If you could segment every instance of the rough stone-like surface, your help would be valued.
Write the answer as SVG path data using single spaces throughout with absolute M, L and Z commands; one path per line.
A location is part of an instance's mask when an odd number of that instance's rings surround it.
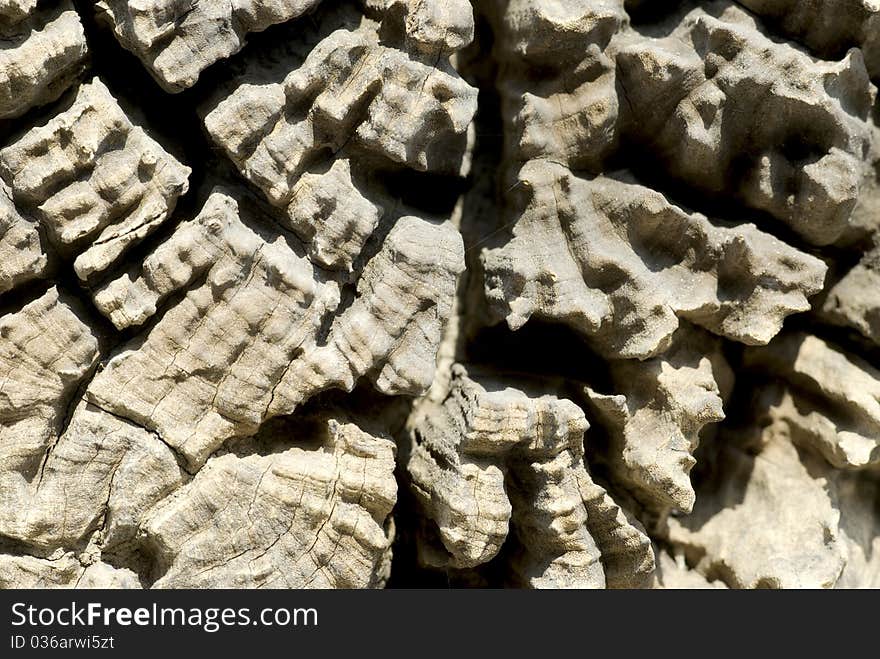
M 754 415 L 747 425 L 723 432 L 710 466 L 712 477 L 703 481 L 692 516 L 670 519 L 667 540 L 679 548 L 700 573 L 711 579 L 720 579 L 732 587 L 877 587 L 877 568 L 874 549 L 879 541 L 875 509 L 877 497 L 876 471 L 866 469 L 876 462 L 876 418 L 880 373 L 870 366 L 813 336 L 792 334 L 776 340 L 764 350 L 749 349 L 745 364 L 772 380 L 754 390 L 747 402 Z
M 76 408 L 67 429 L 45 452 L 37 474 L 29 480 L 18 475 L 3 478 L 4 496 L 2 500 L 2 528 L 4 535 L 28 544 L 36 553 L 47 554 L 60 548 L 77 546 L 98 530 L 103 547 L 108 550 L 125 550 L 135 539 L 141 514 L 183 482 L 183 475 L 170 449 L 149 432 L 83 401 Z M 67 508 L 61 523 L 56 523 L 58 500 L 64 501 Z
M 69 0 L 62 0 L 49 9 L 50 3 L 43 3 L 46 8 L 37 9 L 36 2 L 18 2 L 14 0 L 4 0 L 0 5 L 0 40 L 3 44 L 0 50 L 0 120 L 19 116 L 34 107 L 56 100 L 80 75 L 85 67 L 87 48 L 83 27 Z
M 647 358 L 667 348 L 682 318 L 727 338 L 750 344 L 764 344 L 778 332 L 786 315 L 809 309 L 807 297 L 821 290 L 826 266 L 749 224 L 732 228 L 715 226 L 704 216 L 683 211 L 656 192 L 642 186 L 606 177 L 581 179 L 556 163 L 532 161 L 520 170 L 511 201 L 512 239 L 502 247 L 484 251 L 487 300 L 496 316 L 504 318 L 512 329 L 518 329 L 533 316 L 565 323 L 587 336 L 599 351 L 612 357 Z
M 614 479 L 629 490 L 646 505 L 658 508 L 673 507 L 688 513 L 693 508 L 695 496 L 688 474 L 696 462 L 693 455 L 699 443 L 699 433 L 706 424 L 721 421 L 725 416 L 722 407 L 722 388 L 727 394 L 732 384 L 732 373 L 716 342 L 693 332 L 679 335 L 673 348 L 660 357 L 641 362 L 628 360 L 612 364 L 611 375 L 615 394 L 601 394 L 586 386 L 584 391 L 590 409 L 608 432 L 608 448 L 603 456 Z
M 655 588 L 683 590 L 706 589 L 714 588 L 719 589 L 725 589 L 724 583 L 718 581 L 710 581 L 697 571 L 687 567 L 686 562 L 683 555 L 672 557 L 668 553 L 661 551 L 657 553 L 657 564 Z
M 832 57 L 848 48 L 857 47 L 862 51 L 868 71 L 875 78 L 880 77 L 880 7 L 872 0 L 848 0 L 841 2 L 830 0 L 819 0 L 808 5 L 791 0 L 741 0 L 741 4 L 759 15 L 766 17 L 786 35 L 807 46 L 821 56 Z
M 853 478 L 834 471 L 817 457 L 799 452 L 790 441 L 784 424 L 772 424 L 761 433 L 754 446 L 724 446 L 714 469 L 724 471 L 726 478 L 698 494 L 697 504 L 691 517 L 670 520 L 669 541 L 681 548 L 700 573 L 711 579 L 720 579 L 732 587 L 745 588 L 765 587 L 786 588 L 877 587 L 877 566 L 872 557 L 878 540 L 876 524 L 868 510 L 876 504 L 876 484 L 867 479 L 858 484 Z
M 21 216 L 9 196 L 9 189 L 0 181 L 0 293 L 4 293 L 27 281 L 43 276 L 47 270 L 48 260 L 41 243 L 41 238 L 36 225 Z
M 626 98 L 625 129 L 661 156 L 669 175 L 712 193 L 729 193 L 752 208 L 763 210 L 813 244 L 827 245 L 840 237 L 857 202 L 863 178 L 874 174 L 863 165 L 873 132 L 868 120 L 876 98 L 876 89 L 869 81 L 861 50 L 851 50 L 839 61 L 818 61 L 787 44 L 777 44 L 766 35 L 752 17 L 732 3 L 721 3 L 690 11 L 666 38 L 622 38 L 616 57 L 619 82 Z M 761 116 L 761 121 L 741 121 L 742 115 Z
M 513 163 L 521 163 L 536 158 L 547 159 L 580 169 L 596 170 L 613 149 L 619 136 L 618 117 L 621 104 L 616 91 L 615 62 L 605 51 L 614 34 L 628 23 L 622 0 L 583 0 L 540 2 L 529 0 L 506 0 L 485 5 L 498 36 L 494 45 L 494 54 L 500 66 L 496 82 L 501 99 L 505 132 L 505 157 Z
M 370 435 L 353 424 L 328 419 L 318 431 L 320 446 L 307 450 L 295 447 L 270 455 L 239 456 L 232 454 L 212 458 L 184 488 L 151 511 L 142 524 L 145 533 L 164 569 L 164 574 L 153 586 L 158 588 L 255 587 L 282 588 L 359 588 L 379 586 L 387 579 L 393 530 L 390 514 L 396 500 L 397 486 L 393 476 L 395 447 L 391 440 Z
M 108 268 L 131 247 L 157 228 L 170 214 L 178 197 L 187 191 L 190 169 L 180 164 L 139 127 L 133 125 L 102 82 L 96 79 L 81 87 L 72 106 L 42 126 L 33 129 L 16 142 L 0 151 L 0 175 L 11 188 L 16 203 L 36 216 L 59 249 L 73 256 L 75 273 L 84 280 Z
M 510 566 L 519 584 L 542 588 L 583 587 L 633 587 L 650 581 L 654 562 L 649 540 L 638 525 L 633 525 L 602 487 L 595 484 L 583 464 L 583 435 L 588 425 L 582 411 L 573 402 L 550 395 L 533 396 L 493 379 L 482 382 L 472 379 L 462 365 L 455 365 L 448 395 L 442 405 L 430 403 L 416 413 L 411 433 L 412 443 L 407 468 L 416 498 L 436 530 L 442 549 L 424 548 L 425 560 L 458 568 L 473 568 L 494 558 L 512 530 L 517 547 Z
M 285 224 L 306 243 L 310 258 L 319 265 L 334 270 L 352 271 L 355 262 L 361 254 L 367 241 L 377 227 L 384 210 L 364 197 L 353 182 L 351 170 L 352 166 L 349 160 L 339 159 L 323 174 L 305 173 L 292 188 L 290 204 L 287 208 Z
M 191 170 L 159 143 L 170 144 L 153 105 L 133 106 L 102 41 L 101 77 L 80 85 L 61 101 L 11 127 L 0 148 L 0 295 L 0 348 L 5 365 L 0 392 L 0 544 L 5 550 L 2 586 L 191 587 L 378 587 L 390 578 L 397 487 L 392 431 L 412 398 L 427 391 L 464 262 L 462 239 L 444 211 L 403 205 L 378 174 L 364 173 L 365 164 L 456 176 L 467 168 L 468 129 L 476 109 L 476 91 L 458 76 L 448 59 L 473 39 L 473 17 L 468 3 L 395 2 L 365 4 L 363 24 L 322 36 L 304 47 L 303 61 L 280 59 L 284 74 L 317 109 L 303 120 L 317 141 L 282 158 L 302 162 L 282 201 L 262 187 L 269 206 L 243 187 L 221 153 L 191 133 L 179 153 L 216 152 L 215 162 L 197 162 L 197 190 L 189 192 Z M 83 17 L 91 36 L 96 16 L 118 20 L 117 33 L 168 87 L 192 86 L 203 69 L 239 50 L 244 34 L 286 21 L 318 4 L 161 6 L 157 3 L 110 3 Z M 299 411 L 311 398 L 328 390 L 352 391 L 362 381 L 372 383 L 376 397 L 408 397 L 362 414 Z M 64 77 L 47 63 L 18 85 L 31 90 L 18 99 L 29 104 L 49 102 L 75 81 L 84 65 Z M 210 113 L 208 124 L 246 141 L 260 140 L 235 116 Z M 229 80 L 235 92 L 213 112 L 252 113 L 241 79 Z M 353 145 L 328 162 L 314 158 L 337 139 Z M 27 20 L 32 7 L 0 5 L 3 19 Z M 294 100 L 278 109 L 289 117 L 303 105 Z M 51 54 L 35 40 L 30 58 Z M 353 68 L 338 60 L 349 44 Z M 324 123 L 325 112 L 338 113 L 338 123 Z M 166 122 L 165 131 L 183 134 Z
M 231 94 L 205 116 L 205 126 L 214 141 L 222 147 L 247 179 L 261 189 L 273 204 L 285 207 L 295 230 L 303 236 L 303 224 L 319 225 L 316 217 L 309 224 L 301 218 L 309 189 L 352 185 L 349 173 L 333 168 L 325 176 L 295 185 L 312 164 L 345 150 L 359 160 L 373 161 L 378 159 L 424 171 L 458 173 L 466 167 L 467 130 L 476 111 L 477 91 L 460 78 L 447 61 L 452 51 L 438 53 L 425 62 L 425 53 L 387 47 L 379 38 L 382 25 L 367 22 L 356 29 L 339 29 L 326 36 L 308 53 L 301 65 L 276 84 L 251 84 L 247 79 Z M 419 26 L 406 23 L 407 35 Z
M 626 496 L 661 544 L 686 547 L 667 568 L 670 587 L 716 583 L 739 587 L 870 583 L 874 523 L 862 504 L 834 497 L 822 507 L 820 494 L 791 485 L 817 519 L 795 518 L 800 502 L 785 510 L 761 498 L 766 487 L 781 487 L 817 455 L 830 480 L 857 491 L 874 483 L 876 376 L 872 353 L 859 360 L 851 337 L 838 330 L 840 345 L 790 333 L 772 342 L 790 316 L 811 310 L 814 295 L 820 312 L 800 322 L 851 328 L 874 342 L 878 303 L 872 289 L 873 253 L 860 254 L 871 243 L 877 227 L 877 150 L 872 23 L 878 10 L 869 3 L 818 3 L 816 12 L 782 2 L 667 3 L 662 7 L 636 2 L 544 2 L 511 0 L 483 5 L 494 35 L 495 69 L 473 62 L 476 73 L 498 90 L 503 137 L 496 223 L 475 217 L 473 244 L 483 252 L 474 266 L 483 288 L 470 287 L 466 304 L 479 308 L 461 345 L 481 341 L 482 325 L 503 321 L 512 332 L 541 336 L 541 326 L 568 327 L 606 361 L 603 373 L 566 365 L 564 372 L 586 382 L 580 397 L 591 423 L 587 453 L 592 472 L 601 473 L 617 496 Z M 769 424 L 796 444 L 790 468 L 748 482 L 748 470 L 728 460 L 720 445 L 737 435 L 731 428 L 760 428 Z M 855 531 L 840 532 L 840 551 L 829 558 L 829 545 L 843 507 Z M 524 338 L 519 350 L 534 349 L 564 363 L 569 347 L 538 346 Z M 761 564 L 776 551 L 777 573 Z M 696 460 L 705 460 L 692 484 L 689 476 Z M 775 31 L 811 47 L 811 55 Z M 815 249 L 836 242 L 847 252 Z M 727 349 L 731 341 L 748 345 L 745 351 Z M 693 324 L 720 338 L 692 331 Z M 762 527 L 748 533 L 753 517 Z M 661 559 L 656 582 L 663 587 Z
M 92 328 L 77 317 L 81 310 L 52 288 L 42 297 L 0 320 L 3 372 L 0 442 L 4 470 L 0 475 L 0 534 L 44 555 L 79 544 L 87 534 L 100 528 L 108 546 L 130 540 L 134 536 L 137 515 L 172 489 L 180 480 L 180 473 L 171 451 L 148 432 L 84 403 L 77 404 L 77 390 L 97 366 L 98 344 Z
M 333 0 L 0 0 L 0 588 L 149 588 L 583 587 L 630 588 L 880 587 L 880 37 L 880 7 L 875 0 Z
M 254 218 L 243 219 L 231 194 L 217 190 L 194 220 L 184 223 L 140 267 L 96 292 L 95 303 L 119 328 L 144 322 L 167 295 L 188 287 L 187 294 L 144 334 L 119 350 L 89 385 L 86 395 L 91 402 L 153 430 L 197 467 L 226 440 L 252 434 L 271 416 L 290 413 L 316 393 L 332 388 L 352 389 L 359 378 L 366 374 L 384 394 L 420 394 L 430 385 L 443 322 L 450 314 L 457 276 L 462 270 L 461 239 L 450 224 L 433 224 L 415 217 L 403 217 L 392 228 L 378 253 L 365 266 L 350 305 L 334 316 L 340 304 L 340 286 L 302 256 L 298 256 L 283 234 L 262 231 Z
M 859 262 L 841 277 L 828 291 L 827 296 L 821 308 L 822 318 L 831 324 L 852 328 L 875 344 L 880 345 L 880 246 L 876 246 L 864 253 Z
M 426 392 L 434 377 L 434 365 L 444 323 L 450 316 L 454 300 L 456 279 L 463 269 L 463 256 L 460 238 L 450 224 L 437 225 L 411 216 L 400 219 L 387 237 L 379 253 L 368 262 L 358 282 L 355 300 L 334 321 L 325 342 L 312 351 L 305 351 L 302 359 L 295 361 L 280 380 L 269 408 L 271 414 L 289 414 L 303 401 L 327 388 L 340 388 L 350 391 L 359 378 L 366 375 L 378 390 L 387 395 L 420 394 Z
M 0 555 L 0 588 L 41 589 L 46 588 L 101 589 L 119 588 L 128 589 L 141 588 L 136 574 L 126 569 L 118 569 L 100 562 L 83 564 L 71 554 L 63 554 L 57 558 L 43 559 L 25 556 Z
M 834 466 L 840 468 L 860 468 L 877 464 L 880 458 L 880 371 L 858 357 L 847 354 L 812 335 L 789 335 L 776 340 L 765 352 L 748 352 L 745 363 L 785 382 L 780 389 L 771 389 L 765 398 L 771 401 L 770 418 L 778 418 L 788 426 L 792 441 L 810 446 L 819 452 Z
M 246 35 L 250 32 L 260 31 L 303 14 L 319 4 L 320 0 L 245 0 L 233 3 L 222 0 L 202 0 L 195 2 L 188 0 L 148 0 L 137 2 L 129 0 L 104 0 L 97 3 L 112 23 L 119 42 L 139 57 L 157 80 L 169 91 L 176 92 L 194 85 L 202 71 L 212 64 L 237 52 L 244 46 Z
M 52 288 L 16 312 L 4 315 L 0 322 L 0 371 L 2 375 L 0 391 L 0 446 L 4 466 L 3 479 L 32 481 L 41 471 L 41 465 L 64 423 L 68 407 L 82 381 L 92 373 L 99 357 L 98 342 L 90 326 L 81 320 L 68 297 Z M 21 506 L 13 488 L 3 486 L 2 491 L 3 508 L 13 511 Z M 10 528 L 4 528 L 2 532 L 7 537 L 17 535 Z

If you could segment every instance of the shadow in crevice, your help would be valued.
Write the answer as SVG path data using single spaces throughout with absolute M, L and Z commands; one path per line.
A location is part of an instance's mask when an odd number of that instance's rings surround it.
M 536 320 L 531 320 L 515 332 L 502 323 L 483 329 L 476 333 L 465 351 L 465 362 L 482 366 L 492 366 L 503 371 L 527 373 L 533 376 L 560 378 L 588 384 L 598 391 L 607 392 L 612 390 L 611 381 L 606 361 L 590 349 L 581 335 L 563 325 Z

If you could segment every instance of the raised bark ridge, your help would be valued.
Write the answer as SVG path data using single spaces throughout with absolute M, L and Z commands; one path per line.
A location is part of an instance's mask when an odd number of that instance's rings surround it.
M 591 587 L 867 587 L 880 585 L 880 521 L 876 505 L 880 456 L 880 132 L 880 9 L 875 0 L 651 2 L 644 0 L 59 0 L 0 0 L 0 587 L 198 588 L 444 586 Z

